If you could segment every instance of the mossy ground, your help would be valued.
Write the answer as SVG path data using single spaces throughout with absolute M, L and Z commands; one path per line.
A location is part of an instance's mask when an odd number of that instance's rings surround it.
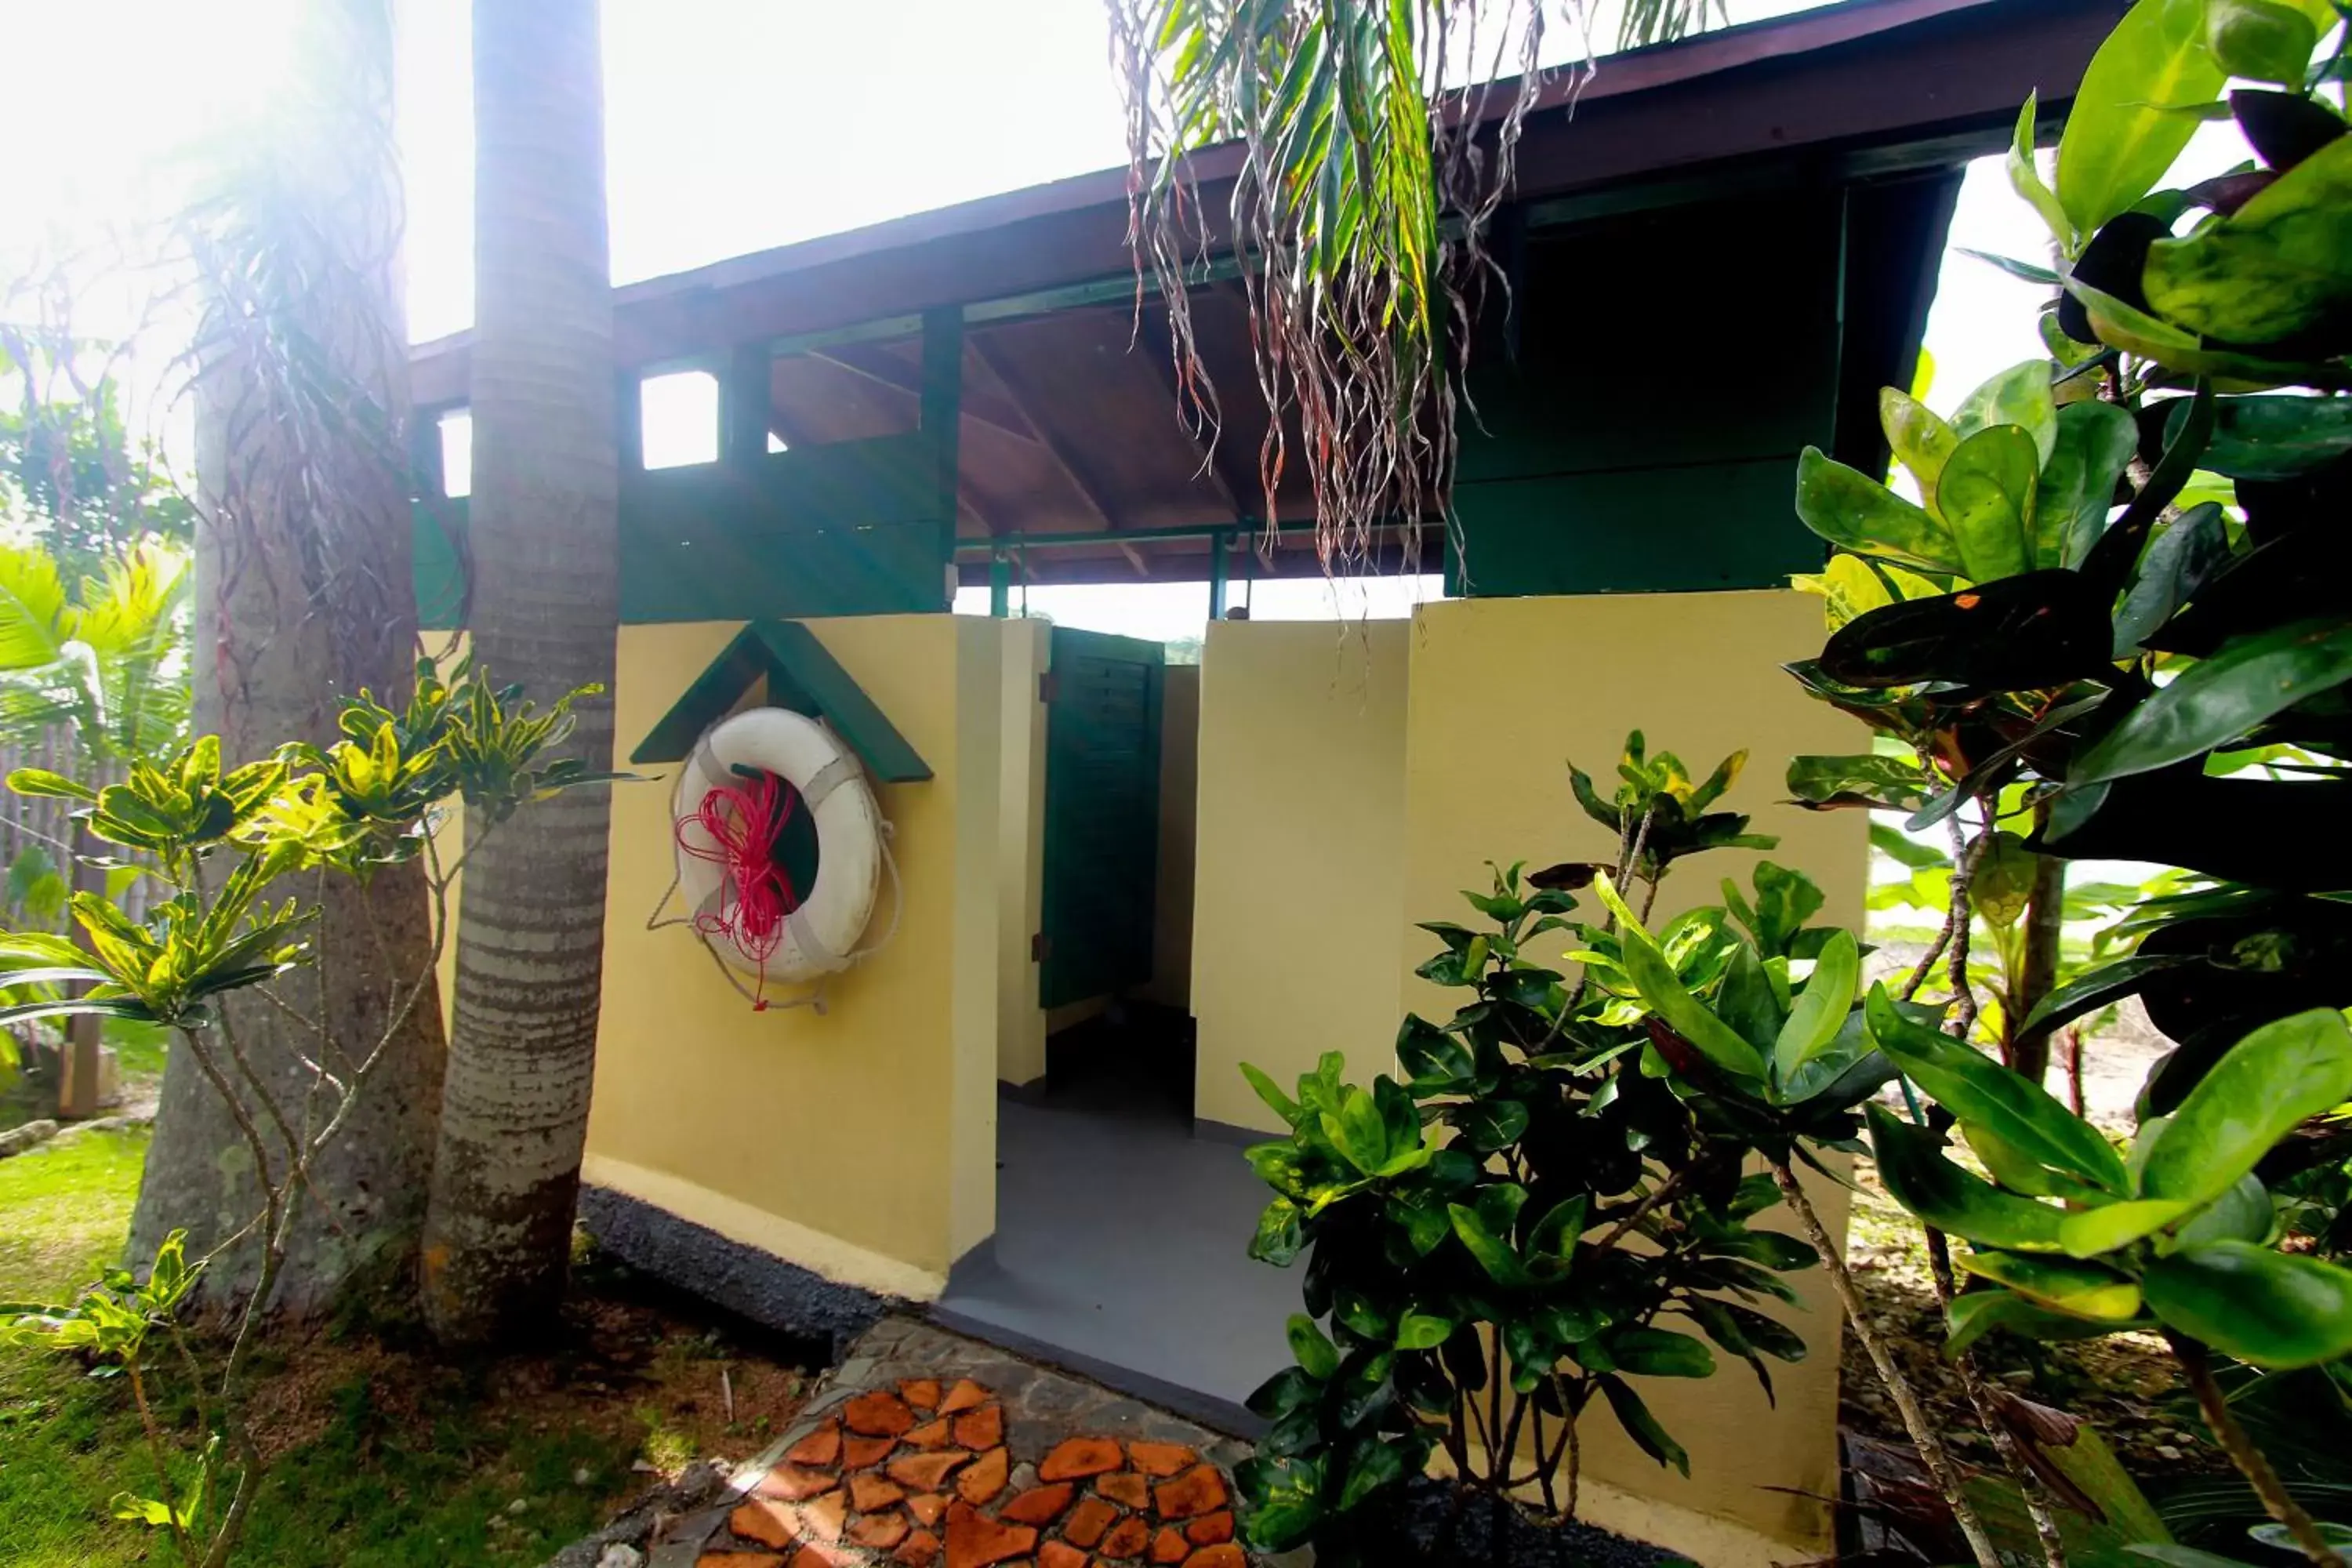
M 237 1563 L 249 1568 L 442 1568 L 452 1563 L 532 1563 L 602 1522 L 627 1498 L 696 1457 L 749 1458 L 792 1416 L 807 1381 L 804 1370 L 761 1351 L 732 1330 L 592 1263 L 542 1346 L 487 1363 L 453 1365 L 400 1322 L 346 1325 L 273 1341 L 257 1366 L 253 1420 L 272 1461 Z M 92 1378 L 80 1363 L 20 1348 L 0 1347 L 0 1556 L 13 1568 L 102 1568 L 173 1560 L 168 1544 L 142 1526 L 113 1520 L 110 1498 L 155 1489 L 128 1389 L 120 1378 Z M 0 1302 L 67 1298 L 121 1251 L 148 1138 L 136 1131 L 85 1133 L 0 1163 Z M 184 1454 L 194 1435 L 193 1405 L 167 1377 L 159 1391 L 162 1415 Z

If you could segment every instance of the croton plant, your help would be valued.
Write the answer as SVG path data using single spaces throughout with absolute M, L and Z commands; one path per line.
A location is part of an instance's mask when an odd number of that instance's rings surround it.
M 1831 636 L 1794 678 L 1876 733 L 1867 752 L 1795 760 L 1788 782 L 1798 805 L 1885 810 L 1956 839 L 1953 920 L 1927 963 L 1865 989 L 1853 935 L 1810 925 L 1819 890 L 1768 861 L 1719 903 L 1649 925 L 1657 882 L 1682 854 L 1759 842 L 1717 804 L 1738 760 L 1701 784 L 1634 741 L 1612 798 L 1576 774 L 1573 795 L 1619 837 L 1614 864 L 1504 871 L 1470 900 L 1486 924 L 1424 927 L 1443 944 L 1423 976 L 1471 993 L 1451 1022 L 1406 1020 L 1392 1076 L 1352 1087 L 1336 1053 L 1289 1094 L 1252 1074 L 1291 1132 L 1252 1156 L 1276 1193 L 1253 1247 L 1272 1262 L 1308 1256 L 1297 1362 L 1257 1395 L 1272 1430 L 1242 1478 L 1255 1542 L 1357 1552 L 1360 1506 L 1444 1451 L 1465 1481 L 1573 1508 L 1575 1423 L 1597 1394 L 1654 1457 L 1687 1463 L 1628 1377 L 1705 1374 L 1721 1349 L 1757 1365 L 1805 1350 L 1771 1303 L 1810 1251 L 1832 1278 L 1981 1568 L 2000 1563 L 1965 1481 L 1854 1302 L 1841 1256 L 1796 1174 L 1827 1150 L 1871 1152 L 1888 1191 L 1927 1227 L 1959 1367 L 1990 1429 L 1999 1425 L 1969 1359 L 1986 1334 L 2069 1340 L 2134 1330 L 2160 1337 L 2267 1517 L 2254 1537 L 2340 1568 L 2349 1531 L 2314 1514 L 2250 1436 L 2228 1392 L 2309 1368 L 2352 1390 L 2352 1270 L 2343 1267 L 2352 1068 L 2352 173 L 2342 0 L 2138 0 L 2096 53 L 2046 165 L 2033 101 L 2020 114 L 2008 174 L 2051 231 L 2045 257 L 1987 259 L 2045 289 L 2040 356 L 1997 375 L 1942 417 L 1903 389 L 1883 394 L 1885 477 L 1807 451 L 1797 472 L 1796 512 L 1834 552 L 1802 585 L 1825 598 Z M 2155 863 L 2179 873 L 2124 910 L 2101 945 L 2116 956 L 2041 996 L 2021 1026 L 2045 1029 L 2136 996 L 2170 1047 L 2147 1079 L 2128 1136 L 2095 1125 L 1969 1043 L 1969 873 L 2016 854 Z M 2032 1474 L 2008 1430 L 1991 1430 L 2053 1568 L 2064 1561 L 2063 1491 Z M 2254 156 L 2217 179 L 2166 184 L 2200 124 L 2232 121 Z M 2147 1510 L 2139 1554 L 2186 1565 L 2230 1561 L 2170 1542 Z M 1955 947 L 1949 984 L 1927 986 L 1944 947 Z

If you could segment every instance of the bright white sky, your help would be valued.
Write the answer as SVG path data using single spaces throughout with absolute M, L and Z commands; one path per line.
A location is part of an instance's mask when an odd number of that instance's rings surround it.
M 614 279 L 620 283 L 1120 163 L 1125 153 L 1100 0 L 898 0 L 887 6 L 844 7 L 812 0 L 604 0 L 609 182 Z M 94 235 L 171 211 L 174 152 L 267 96 L 291 0 L 0 0 L 0 36 L 9 42 L 12 119 L 43 134 L 20 141 L 0 222 L 0 279 L 21 275 L 27 256 L 89 247 Z M 467 0 L 398 0 L 401 134 L 410 211 L 407 256 L 411 337 L 422 341 L 464 328 L 471 317 L 470 89 Z M 2041 351 L 2032 331 L 2035 290 L 1962 257 L 1948 259 L 1927 342 L 1939 369 L 1929 403 L 1947 410 L 1983 377 Z M 1207 604 L 1204 586 L 1040 589 L 1029 603 L 1062 621 L 1157 637 L 1199 636 Z M 2038 258 L 2044 244 L 2035 220 L 1990 163 L 1970 171 L 1953 236 L 1955 245 Z M 1321 582 L 1259 584 L 1252 611 L 1261 616 L 1405 613 L 1427 581 L 1348 589 L 1340 605 Z M 120 285 L 84 302 L 76 322 L 85 332 L 123 331 L 135 315 L 136 285 Z M 648 431 L 648 447 L 696 445 L 699 403 L 688 387 L 673 405 L 680 432 Z M 1738 21 L 1805 9 L 1819 0 L 1732 0 Z M 2243 156 L 2222 126 L 2198 158 L 2214 173 Z M 1555 28 L 1549 57 L 1565 58 L 1568 29 Z M 1595 33 L 1614 29 L 1611 6 Z

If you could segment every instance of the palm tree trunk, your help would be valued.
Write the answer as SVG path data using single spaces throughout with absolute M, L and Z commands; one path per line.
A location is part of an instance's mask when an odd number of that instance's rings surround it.
M 392 122 L 393 24 L 384 0 L 331 0 L 304 9 L 302 42 L 319 96 L 283 101 L 302 132 L 275 137 L 200 215 L 205 316 L 195 351 L 199 517 L 195 533 L 194 726 L 238 761 L 260 758 L 288 740 L 334 742 L 339 701 L 365 686 L 397 708 L 412 688 L 417 633 L 410 546 L 410 482 L 398 426 L 409 405 L 400 282 L 401 199 Z M 438 1006 L 412 1008 L 368 1077 L 339 1136 L 314 1158 L 275 1289 L 275 1309 L 305 1317 L 325 1310 L 353 1283 L 408 1278 L 422 1230 L 445 1051 Z M 431 963 L 430 912 L 423 876 L 414 867 L 383 871 L 369 883 L 310 877 L 277 893 L 322 903 L 316 964 L 274 987 L 286 1011 L 241 992 L 226 1013 L 250 1071 L 240 1091 L 275 1100 L 296 1127 L 321 1125 L 340 1103 L 336 1083 L 384 1037 L 394 987 Z M 265 1194 L 226 1105 L 185 1049 L 171 1050 L 130 1244 L 133 1263 L 149 1258 L 172 1229 L 187 1229 L 192 1257 L 235 1237 L 261 1211 Z M 234 1307 L 258 1286 L 263 1247 L 250 1232 L 206 1268 L 200 1285 L 210 1306 Z
M 473 653 L 483 668 L 545 702 L 583 684 L 612 685 L 617 623 L 617 455 L 597 7 L 547 0 L 476 0 L 473 7 L 477 167 L 477 316 L 471 363 L 474 463 L 470 512 Z M 585 1133 L 599 1011 L 609 797 L 588 788 L 533 805 L 485 839 L 468 862 L 459 919 L 452 1046 L 424 1258 L 426 1315 L 445 1340 L 474 1343 L 541 1321 L 563 1288 Z M 576 743 L 592 768 L 607 766 L 613 741 L 610 698 L 583 704 Z

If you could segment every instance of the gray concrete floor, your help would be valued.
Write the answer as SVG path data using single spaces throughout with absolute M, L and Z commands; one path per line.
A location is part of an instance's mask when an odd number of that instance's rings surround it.
M 1300 1264 L 1286 1271 L 1249 1259 L 1245 1248 L 1268 1194 L 1233 1143 L 1195 1138 L 1182 1111 L 1131 1089 L 1094 1083 L 1059 1090 L 1042 1102 L 1000 1101 L 997 1236 L 955 1271 L 935 1314 L 943 1323 L 1087 1373 L 1222 1429 L 1253 1436 L 1260 1425 L 1241 1407 L 1249 1392 L 1289 1363 L 1283 1324 L 1299 1308 Z

